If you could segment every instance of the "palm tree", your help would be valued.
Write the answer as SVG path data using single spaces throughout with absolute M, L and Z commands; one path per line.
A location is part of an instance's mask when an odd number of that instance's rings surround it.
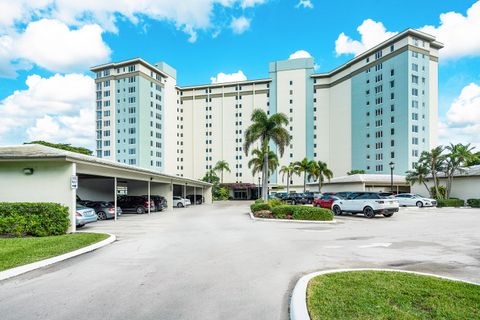
M 279 172 L 281 175 L 282 173 L 282 183 L 285 176 L 286 174 L 287 178 L 287 194 L 289 194 L 289 188 L 291 177 L 297 172 L 294 163 L 289 163 L 291 164 L 282 166 Z
M 467 159 L 465 163 L 466 168 L 467 167 L 476 165 L 480 165 L 480 152 L 475 152 L 477 153 L 472 154 L 471 158 Z
M 430 195 L 431 196 L 432 196 L 431 192 L 427 184 L 426 184 L 429 171 L 427 167 L 423 164 L 419 163 L 415 166 L 414 170 L 410 170 L 406 172 L 406 181 L 413 185 L 416 183 L 423 184 L 427 190 Z
M 433 179 L 434 184 L 435 194 L 440 197 L 439 189 L 438 172 L 444 171 L 443 170 L 445 159 L 443 154 L 444 148 L 443 146 L 438 146 L 434 148 L 429 152 L 427 151 L 422 152 L 419 161 L 421 164 L 425 165 L 428 170 L 431 174 Z
M 449 151 L 449 153 L 445 155 L 445 173 L 447 177 L 446 193 L 446 197 L 449 198 L 450 196 L 454 175 L 456 171 L 462 171 L 465 164 L 472 156 L 472 151 L 475 147 L 470 147 L 470 143 L 465 145 L 460 143 L 456 144 L 450 143 L 445 149 Z
M 318 186 L 319 192 L 321 192 L 321 188 L 326 177 L 329 181 L 333 176 L 333 172 L 329 169 L 327 164 L 326 163 L 321 161 L 315 162 L 313 160 L 313 162 L 310 167 L 309 174 L 308 178 L 311 179 L 311 178 L 318 179 Z
M 315 162 L 316 161 L 310 160 L 309 161 L 306 157 L 300 161 L 298 161 L 294 163 L 297 173 L 298 174 L 300 175 L 302 172 L 304 175 L 304 192 L 306 191 L 306 187 L 307 175 L 309 174 L 310 170 L 310 169 Z
M 286 115 L 282 113 L 278 113 L 274 114 L 269 117 L 262 109 L 255 109 L 252 113 L 251 118 L 252 124 L 246 129 L 245 134 L 244 150 L 246 155 L 248 156 L 250 147 L 258 140 L 260 143 L 260 147 L 262 151 L 266 150 L 264 160 L 262 175 L 263 180 L 262 191 L 263 199 L 268 201 L 268 181 L 269 161 L 268 159 L 270 155 L 269 146 L 270 141 L 273 141 L 278 149 L 280 156 L 283 156 L 284 150 L 287 145 L 289 145 L 291 138 L 284 126 L 288 125 L 288 119 Z
M 268 149 L 268 155 L 266 155 L 266 152 L 255 148 L 252 152 L 252 157 L 248 163 L 248 167 L 252 169 L 252 174 L 255 175 L 258 173 L 263 172 L 265 158 L 268 158 L 268 175 L 273 173 L 279 164 L 278 158 L 276 154 L 272 151 Z
M 213 169 L 215 171 L 220 171 L 221 173 L 221 182 L 223 185 L 223 174 L 224 170 L 228 172 L 231 172 L 228 162 L 224 161 L 225 160 L 221 160 L 217 162 Z

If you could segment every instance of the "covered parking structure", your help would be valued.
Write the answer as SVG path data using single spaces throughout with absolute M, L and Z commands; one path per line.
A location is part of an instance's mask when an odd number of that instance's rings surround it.
M 206 204 L 212 203 L 212 184 L 201 181 L 162 173 L 95 157 L 52 148 L 40 145 L 21 145 L 17 146 L 0 147 L 0 201 L 7 202 L 50 202 L 59 203 L 69 207 L 71 222 L 71 231 L 75 232 L 75 219 L 77 196 L 83 200 L 116 202 L 118 195 L 150 196 L 157 195 L 166 197 L 169 211 L 173 208 L 174 189 L 180 188 L 185 192 L 181 195 L 202 195 Z
M 331 192 L 354 191 L 388 192 L 403 193 L 410 192 L 410 186 L 404 177 L 406 176 L 381 174 L 355 174 L 344 176 L 336 177 L 329 180 L 326 179 L 322 187 L 322 192 Z M 318 190 L 318 182 L 307 183 L 311 190 Z M 392 183 L 393 185 L 393 191 L 392 188 Z

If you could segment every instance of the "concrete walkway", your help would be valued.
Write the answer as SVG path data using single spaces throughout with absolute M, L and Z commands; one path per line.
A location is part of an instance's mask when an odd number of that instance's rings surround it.
M 372 220 L 354 216 L 340 217 L 340 224 L 326 225 L 254 222 L 248 217 L 248 202 L 227 202 L 180 209 L 167 213 L 155 213 L 149 216 L 124 215 L 118 222 L 102 221 L 85 228 L 84 231 L 110 232 L 117 235 L 119 241 L 97 251 L 39 270 L 0 283 L 0 314 L 2 319 L 280 319 L 287 319 L 289 298 L 295 282 L 304 274 L 314 271 L 337 268 L 358 267 L 379 267 L 398 268 L 438 274 L 480 282 L 480 238 L 478 230 L 480 223 L 480 209 L 414 209 L 404 210 L 388 219 L 380 217 Z

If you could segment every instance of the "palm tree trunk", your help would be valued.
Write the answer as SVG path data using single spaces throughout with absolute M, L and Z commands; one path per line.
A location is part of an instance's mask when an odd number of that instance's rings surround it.
M 223 168 L 221 171 L 221 182 L 223 185 Z
M 287 194 L 289 194 L 289 190 L 290 178 L 289 174 L 287 174 Z
M 441 199 L 439 192 L 438 183 L 438 181 L 437 176 L 435 171 L 432 171 L 432 174 L 434 182 L 434 186 L 437 198 Z
M 306 191 L 306 172 L 305 170 L 304 177 L 304 189 L 303 190 L 305 194 Z
M 432 196 L 431 190 L 427 187 L 429 186 L 424 182 L 423 183 L 424 185 L 427 190 L 427 191 L 429 194 L 431 198 Z
M 262 197 L 264 201 L 268 201 L 268 153 L 269 147 L 265 148 L 264 162 L 263 175 L 263 180 L 262 193 Z

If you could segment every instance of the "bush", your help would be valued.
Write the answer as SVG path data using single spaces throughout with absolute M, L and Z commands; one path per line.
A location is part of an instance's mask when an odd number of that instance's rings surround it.
M 300 206 L 293 206 L 293 219 L 298 220 L 311 220 L 326 221 L 330 221 L 333 219 L 333 215 L 332 211 L 327 209 L 314 207 Z
M 430 189 L 430 193 L 432 197 L 432 198 L 437 199 L 445 199 L 446 197 L 446 190 L 445 186 L 440 185 L 438 186 L 439 194 L 438 196 L 437 194 L 434 186 L 433 185 Z
M 267 202 L 272 208 L 277 207 L 283 205 L 283 202 L 279 199 L 271 199 Z
M 255 201 L 255 205 L 256 204 L 264 203 L 264 200 L 262 199 L 256 199 Z
M 275 218 L 280 219 L 284 219 L 288 218 L 288 216 L 292 217 L 293 215 L 293 211 L 295 207 L 296 206 L 288 205 L 282 205 L 272 208 L 272 214 Z
M 214 193 L 214 200 L 225 200 L 229 199 L 229 189 L 225 187 L 219 187 Z
M 17 237 L 22 236 L 39 236 L 39 237 L 65 234 L 70 224 L 68 208 L 59 204 L 51 203 L 0 203 L 0 235 Z
M 253 204 L 250 206 L 252 213 L 254 213 L 258 211 L 261 211 L 266 210 L 271 211 L 271 209 L 272 209 L 270 205 L 266 203 L 259 203 L 257 204 Z
M 480 208 L 480 199 L 468 199 L 467 202 L 467 204 L 471 207 Z
M 437 202 L 437 207 L 461 207 L 465 205 L 465 201 L 460 199 L 455 199 L 451 198 L 449 199 L 438 199 Z

